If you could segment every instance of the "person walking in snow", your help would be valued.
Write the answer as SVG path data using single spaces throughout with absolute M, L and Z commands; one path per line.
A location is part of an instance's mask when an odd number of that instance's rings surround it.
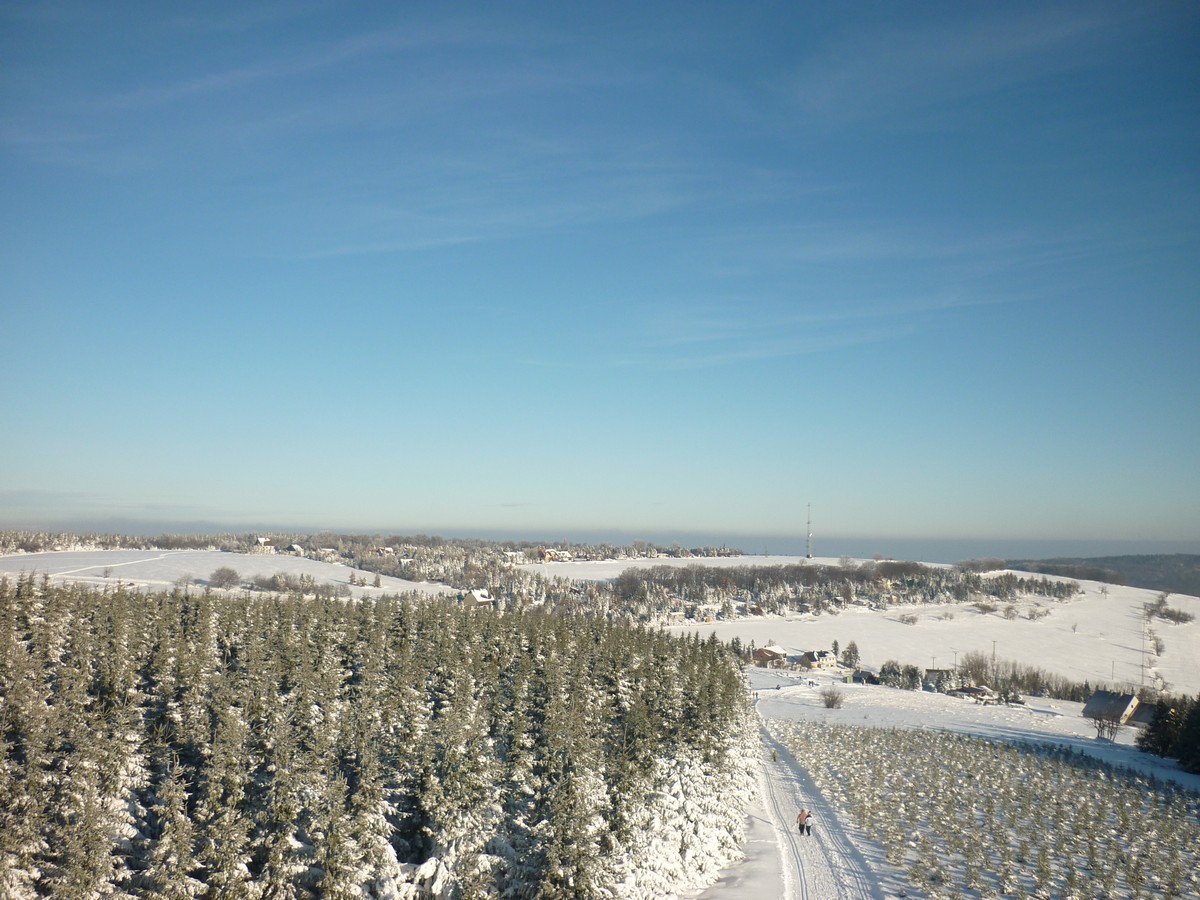
M 805 816 L 802 829 L 803 833 L 807 836 L 811 836 L 812 832 L 812 827 L 813 815 L 811 811 L 805 811 Z
M 806 809 L 801 808 L 797 817 L 797 822 L 799 830 L 802 836 L 806 834 L 806 828 L 811 814 Z

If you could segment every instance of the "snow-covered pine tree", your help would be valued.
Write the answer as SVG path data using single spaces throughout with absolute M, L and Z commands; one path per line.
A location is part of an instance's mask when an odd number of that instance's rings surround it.
M 498 768 L 473 676 L 464 671 L 453 675 L 446 704 L 433 718 L 426 742 L 427 755 L 423 761 L 417 801 L 427 855 L 442 858 L 449 866 L 460 856 L 479 853 L 496 828 L 501 816 L 498 794 Z
M 268 719 L 263 748 L 263 764 L 255 780 L 259 785 L 254 795 L 248 797 L 255 825 L 251 840 L 252 854 L 251 872 L 266 900 L 297 900 L 304 896 L 301 886 L 311 855 L 311 847 L 303 840 L 301 815 L 307 813 L 303 801 L 308 773 L 304 768 L 294 736 L 294 713 L 290 696 L 281 697 L 275 714 Z
M 544 792 L 544 774 L 536 764 L 534 725 L 535 710 L 531 692 L 534 662 L 533 653 L 525 652 L 518 657 L 514 665 L 504 676 L 505 692 L 509 698 L 509 709 L 498 735 L 497 754 L 501 765 L 503 822 L 487 848 L 489 852 L 503 860 L 505 864 L 498 877 L 498 888 L 503 896 L 524 896 L 523 892 L 534 884 L 535 871 L 531 864 L 535 851 L 534 830 L 537 798 Z
M 16 612 L 18 601 L 10 584 L 5 578 L 0 584 L 0 684 L 4 684 L 4 698 L 0 705 L 0 896 L 16 898 L 34 897 L 39 870 L 37 861 L 49 850 L 43 835 L 48 824 L 50 788 L 49 777 L 49 733 L 46 720 L 49 691 L 30 657 L 28 642 L 20 639 L 25 629 Z
M 536 858 L 538 896 L 544 898 L 587 898 L 599 896 L 603 886 L 609 881 L 610 851 L 606 833 L 608 798 L 604 782 L 604 757 L 598 738 L 599 707 L 587 678 L 578 677 L 582 662 L 567 635 L 560 633 L 559 644 L 562 653 L 548 659 L 543 673 L 546 702 L 538 745 L 545 786 L 537 804 L 535 833 L 539 852 Z
M 208 759 L 199 784 L 195 815 L 198 831 L 196 859 L 201 877 L 215 897 L 237 897 L 244 894 L 249 877 L 250 837 L 252 825 L 245 808 L 250 769 L 249 732 L 233 676 L 222 678 L 214 700 L 212 714 L 212 737 Z
M 149 849 L 146 869 L 137 880 L 139 887 L 149 894 L 169 900 L 189 900 L 202 894 L 206 886 L 192 875 L 198 868 L 194 855 L 195 827 L 188 815 L 186 785 L 181 779 L 177 760 L 158 783 L 150 809 L 153 822 L 153 833 L 148 837 Z
M 347 784 L 339 772 L 324 779 L 321 802 L 314 814 L 311 826 L 311 835 L 315 850 L 310 881 L 321 897 L 330 900 L 359 900 L 363 897 L 362 887 L 371 881 L 371 868 L 366 859 L 366 854 L 355 838 L 355 828 L 347 802 Z

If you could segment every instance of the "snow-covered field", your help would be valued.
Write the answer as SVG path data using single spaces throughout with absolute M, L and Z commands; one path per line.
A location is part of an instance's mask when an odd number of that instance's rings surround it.
M 826 709 L 817 694 L 837 677 L 751 669 L 748 677 L 764 727 L 759 796 L 749 799 L 745 860 L 726 869 L 711 888 L 688 895 L 697 900 L 874 898 L 939 896 L 914 886 L 884 848 L 833 794 L 825 794 L 805 764 L 803 749 L 789 743 L 790 722 L 951 732 L 996 740 L 1058 744 L 1117 766 L 1137 770 L 1200 793 L 1200 777 L 1183 773 L 1173 764 L 1135 750 L 1133 728 L 1122 728 L 1115 742 L 1100 742 L 1078 703 L 1031 698 L 1022 706 L 983 706 L 937 694 L 873 686 L 838 684 L 845 700 L 841 709 Z M 923 667 L 951 667 L 964 652 L 982 651 L 1025 663 L 1081 681 L 1139 683 L 1158 674 L 1174 693 L 1200 693 L 1200 621 L 1177 625 L 1156 618 L 1147 627 L 1163 642 L 1160 655 L 1147 645 L 1143 605 L 1157 599 L 1157 592 L 1082 581 L 1083 594 L 1068 602 L 1028 599 L 1016 604 L 1021 613 L 1013 620 L 964 605 L 902 607 L 879 612 L 853 608 L 836 615 L 739 619 L 698 625 L 671 626 L 674 633 L 716 634 L 720 639 L 781 645 L 790 651 L 825 649 L 855 641 L 865 664 L 876 668 L 887 658 Z M 201 583 L 217 568 L 229 565 L 247 581 L 257 575 L 308 574 L 321 583 L 349 586 L 350 568 L 282 555 L 245 555 L 206 551 L 92 551 L 0 556 L 0 576 L 33 570 L 59 580 L 169 587 L 187 575 Z M 525 567 L 553 576 L 589 580 L 613 578 L 626 568 L 662 565 L 778 565 L 799 562 L 797 557 L 745 557 L 698 560 L 654 560 L 562 563 Z M 436 593 L 448 587 L 384 578 L 382 590 L 352 586 L 355 595 L 416 589 Z M 800 805 L 815 811 L 816 827 L 811 837 L 799 837 L 793 820 Z M 1200 617 L 1200 599 L 1172 594 L 1168 605 Z M 1039 603 L 1047 612 L 1037 619 L 1024 615 Z M 915 625 L 901 622 L 902 613 L 917 616 Z M 968 890 L 962 896 L 984 896 Z
M 612 580 L 628 569 L 648 569 L 660 566 L 683 566 L 698 565 L 725 568 L 732 568 L 744 566 L 777 566 L 803 564 L 838 565 L 839 559 L 775 555 L 745 555 L 728 557 L 703 557 L 685 558 L 665 557 L 616 560 L 577 561 L 524 564 L 518 567 L 527 571 L 535 572 L 549 578 L 558 577 L 584 581 Z
M 845 699 L 841 709 L 826 709 L 818 694 L 833 683 L 834 675 L 803 676 L 752 668 L 748 677 L 765 727 L 759 797 L 750 800 L 746 859 L 724 871 L 720 880 L 707 890 L 693 895 L 701 900 L 737 900 L 754 897 L 807 898 L 915 898 L 933 896 L 913 886 L 900 867 L 888 860 L 884 846 L 818 787 L 801 751 L 795 754 L 786 740 L 791 722 L 954 733 L 1010 742 L 1059 745 L 1115 766 L 1134 770 L 1200 793 L 1200 776 L 1183 773 L 1175 764 L 1137 751 L 1133 745 L 1135 729 L 1123 727 L 1114 743 L 1096 740 L 1093 726 L 1081 717 L 1082 703 L 1031 699 L 1023 706 L 984 706 L 938 694 L 875 686 L 837 684 Z M 813 837 L 798 836 L 794 817 L 801 806 L 816 812 Z M 965 891 L 961 896 L 988 896 Z M 1193 811 L 1200 807 L 1200 799 L 1193 801 Z
M 718 883 L 694 896 L 703 900 L 739 900 L 743 898 L 882 898 L 938 896 L 912 885 L 901 867 L 889 861 L 884 847 L 818 788 L 813 776 L 786 742 L 790 722 L 949 732 L 1028 744 L 1051 743 L 1200 792 L 1200 776 L 1185 774 L 1174 764 L 1135 750 L 1133 727 L 1122 727 L 1115 742 L 1097 741 L 1095 727 L 1081 716 L 1082 703 L 1031 698 L 1022 706 L 984 706 L 938 694 L 866 685 L 837 685 L 845 696 L 842 709 L 826 709 L 817 694 L 837 677 L 751 669 L 748 678 L 765 725 L 760 796 L 749 801 L 746 859 L 724 871 Z M 720 639 L 780 645 L 792 652 L 856 642 L 864 664 L 876 668 L 887 658 L 928 668 L 953 667 L 957 656 L 975 650 L 997 655 L 1081 681 L 1140 684 L 1158 674 L 1174 694 L 1200 692 L 1200 620 L 1178 625 L 1156 618 L 1147 626 L 1164 644 L 1160 655 L 1144 637 L 1143 605 L 1155 600 L 1159 592 L 1084 581 L 1082 595 L 1063 603 L 1033 599 L 1017 602 L 1018 618 L 1008 619 L 999 613 L 982 614 L 969 605 L 899 607 L 883 613 L 854 608 L 835 615 L 749 618 L 671 627 L 672 633 L 716 634 Z M 532 567 L 551 576 L 588 580 L 614 578 L 627 568 L 661 565 L 780 565 L 801 562 L 797 557 L 745 557 L 707 560 L 654 560 L 558 563 Z M 817 825 L 811 838 L 798 836 L 794 820 L 801 805 L 815 811 Z M 1172 594 L 1167 604 L 1200 618 L 1200 598 Z M 1038 619 L 1025 616 L 1038 603 L 1048 611 Z M 916 615 L 916 625 L 900 621 L 903 614 Z M 961 896 L 989 896 L 966 888 Z
M 79 582 L 97 585 L 120 583 L 154 589 L 168 589 L 184 578 L 202 586 L 216 569 L 226 567 L 234 569 L 245 583 L 258 576 L 287 575 L 309 575 L 319 584 L 349 587 L 353 597 L 418 590 L 430 594 L 453 593 L 452 589 L 442 584 L 420 583 L 384 576 L 379 588 L 350 584 L 349 579 L 354 570 L 345 566 L 283 554 L 243 554 L 203 550 L 98 550 L 94 551 L 60 551 L 0 556 L 0 575 L 14 578 L 22 572 L 34 572 L 40 575 L 50 575 L 55 582 Z M 356 572 L 356 581 L 365 574 Z
M 727 641 L 735 638 L 761 646 L 777 644 L 790 651 L 829 649 L 835 639 L 843 649 L 851 640 L 857 644 L 863 665 L 876 669 L 888 658 L 926 668 L 952 668 L 964 652 L 979 651 L 1039 668 L 1078 682 L 1134 685 L 1153 684 L 1156 675 L 1166 683 L 1166 690 L 1178 694 L 1200 693 L 1200 598 L 1171 594 L 1167 605 L 1194 615 L 1193 622 L 1178 625 L 1159 618 L 1149 623 L 1149 630 L 1163 642 L 1163 653 L 1155 655 L 1151 636 L 1143 639 L 1143 605 L 1158 598 L 1157 591 L 1081 581 L 1082 594 L 1065 603 L 1039 598 L 1016 603 L 1017 617 L 1009 620 L 999 611 L 984 615 L 968 604 L 893 607 L 884 613 L 852 607 L 836 615 L 781 617 L 752 617 L 704 624 L 673 626 L 668 630 L 681 634 L 695 628 Z M 751 556 L 704 559 L 652 559 L 536 564 L 523 568 L 573 580 L 603 580 L 615 578 L 625 569 L 696 565 L 714 566 L 791 565 L 807 562 L 803 557 Z M 838 565 L 835 559 L 812 559 L 809 564 Z M 917 616 L 916 624 L 905 624 L 900 617 L 906 614 Z M 1030 619 L 1027 614 L 1040 606 L 1040 618 Z

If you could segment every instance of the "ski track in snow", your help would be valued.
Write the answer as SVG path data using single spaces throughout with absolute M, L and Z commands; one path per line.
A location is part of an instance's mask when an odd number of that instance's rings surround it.
M 65 577 L 95 570 L 113 569 L 125 566 L 136 565 L 162 560 L 184 551 L 167 551 L 156 555 L 136 558 L 120 562 L 105 563 L 73 569 L 54 572 L 54 577 Z
M 764 764 L 767 807 L 778 835 L 783 864 L 785 897 L 800 900 L 886 900 L 878 878 L 865 858 L 854 845 L 843 824 L 807 772 L 794 756 L 764 725 L 762 729 L 763 745 L 776 756 L 775 763 Z M 813 812 L 814 826 L 811 836 L 801 836 L 795 822 L 796 814 L 802 806 Z

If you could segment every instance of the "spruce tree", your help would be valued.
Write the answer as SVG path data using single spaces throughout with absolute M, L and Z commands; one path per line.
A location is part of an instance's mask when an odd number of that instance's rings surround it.
M 249 877 L 250 839 L 252 824 L 245 811 L 250 762 L 249 731 L 230 675 L 222 679 L 213 707 L 211 751 L 199 785 L 195 816 L 198 832 L 196 860 L 213 898 L 232 898 L 244 896 Z
M 1183 769 L 1189 773 L 1200 774 L 1200 694 L 1191 702 L 1175 743 L 1174 753 Z
M 1176 755 L 1176 745 L 1186 717 L 1188 705 L 1186 698 L 1181 702 L 1169 702 L 1161 699 L 1156 702 L 1153 718 L 1143 731 L 1136 738 L 1136 745 L 1140 750 L 1162 757 Z
M 365 860 L 366 854 L 354 837 L 355 828 L 347 806 L 347 788 L 345 780 L 340 774 L 335 773 L 325 780 L 323 794 L 312 824 L 312 835 L 315 845 L 315 886 L 320 896 L 329 900 L 359 900 L 363 895 L 361 887 L 369 878 L 369 868 Z
M 192 875 L 197 869 L 194 852 L 195 827 L 188 815 L 186 786 L 180 778 L 178 764 L 174 763 L 159 785 L 151 809 L 155 822 L 155 833 L 150 842 L 149 865 L 140 880 L 144 889 L 155 896 L 173 900 L 189 900 L 200 895 L 206 886 Z

